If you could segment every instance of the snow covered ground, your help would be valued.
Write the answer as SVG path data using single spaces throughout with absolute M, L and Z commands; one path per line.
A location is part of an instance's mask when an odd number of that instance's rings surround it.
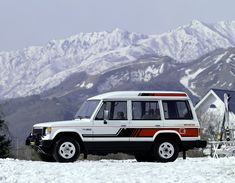
M 173 182 L 188 183 L 188 182 L 193 183 L 213 182 L 217 183 L 222 182 L 230 183 L 235 182 L 235 157 L 231 157 L 229 158 L 222 158 L 218 159 L 206 158 L 187 158 L 187 160 L 183 160 L 180 158 L 176 161 L 172 163 L 139 163 L 134 160 L 111 160 L 89 161 L 78 161 L 75 163 L 68 163 L 64 164 L 60 163 L 50 163 L 35 161 L 29 161 L 9 159 L 0 159 L 0 182 L 20 182 L 25 183 L 30 182 L 67 182 L 99 183 L 108 182 L 127 182 L 129 183 L 136 182 L 140 183 L 145 182 L 149 183 L 153 182 L 155 183 L 160 182 L 169 183 Z

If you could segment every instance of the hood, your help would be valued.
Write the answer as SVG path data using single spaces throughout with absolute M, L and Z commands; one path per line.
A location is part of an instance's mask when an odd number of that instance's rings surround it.
M 48 122 L 38 123 L 33 126 L 34 128 L 49 127 L 54 127 L 69 126 L 81 126 L 88 123 L 89 121 L 90 123 L 90 119 L 74 119 L 76 120 L 72 120 L 60 121 Z

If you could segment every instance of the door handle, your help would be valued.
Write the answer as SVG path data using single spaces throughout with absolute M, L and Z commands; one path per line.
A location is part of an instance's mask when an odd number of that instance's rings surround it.
M 126 125 L 121 125 L 121 127 L 126 127 Z
M 160 127 L 160 125 L 155 125 L 155 127 Z
M 87 131 L 91 131 L 93 129 L 89 128 L 86 128 L 81 130 Z

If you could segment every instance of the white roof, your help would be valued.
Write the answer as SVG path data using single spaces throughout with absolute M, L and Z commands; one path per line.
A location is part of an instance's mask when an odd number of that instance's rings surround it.
M 189 99 L 188 95 L 184 92 L 176 91 L 116 91 L 114 92 L 110 92 L 98 95 L 88 99 L 89 100 L 95 100 L 112 99 L 116 99 L 138 98 L 147 98 L 151 97 L 164 98 L 175 98 L 179 99 L 180 98 Z
M 205 100 L 206 102 L 206 98 L 207 100 L 209 96 L 212 95 L 218 100 L 222 102 L 223 102 L 216 94 L 212 89 L 196 104 L 195 108 L 197 111 L 199 107 L 200 109 L 200 107 L 204 102 Z

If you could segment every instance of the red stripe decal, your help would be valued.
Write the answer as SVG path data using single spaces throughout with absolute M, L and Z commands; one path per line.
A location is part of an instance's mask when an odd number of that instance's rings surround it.
M 135 135 L 138 130 L 138 128 L 136 129 L 132 132 L 131 137 L 135 137 Z
M 185 93 L 140 93 L 139 96 L 151 96 L 166 97 L 187 97 L 187 94 Z
M 154 134 L 158 131 L 160 130 L 158 129 L 142 129 L 140 134 L 138 135 L 141 136 L 150 137 L 154 136 Z
M 181 136 L 182 137 L 197 137 L 199 136 L 199 132 L 198 128 L 140 128 L 139 130 L 138 128 L 136 132 L 135 130 L 135 133 L 131 136 L 134 137 L 152 137 L 154 136 L 156 132 L 160 131 L 164 131 L 169 130 L 178 132 Z
M 159 96 L 172 97 L 184 97 L 188 96 L 184 93 L 154 93 L 149 96 Z
M 140 134 L 142 130 L 145 130 L 143 129 L 139 129 L 136 135 L 137 137 L 141 135 L 138 134 Z

